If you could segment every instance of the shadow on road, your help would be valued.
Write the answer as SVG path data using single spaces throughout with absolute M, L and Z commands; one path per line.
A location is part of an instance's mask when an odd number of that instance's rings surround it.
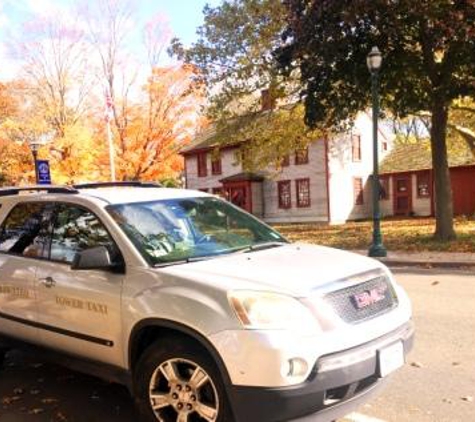
M 56 365 L 42 361 L 15 351 L 8 355 L 3 367 L 0 371 L 0 422 L 134 422 L 138 420 L 134 408 L 133 401 L 125 387 L 96 378 L 78 373 Z

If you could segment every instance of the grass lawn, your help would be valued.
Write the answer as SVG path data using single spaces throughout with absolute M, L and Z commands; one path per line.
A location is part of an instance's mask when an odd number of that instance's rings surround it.
M 435 220 L 430 218 L 412 218 L 408 219 L 384 219 L 381 224 L 384 244 L 388 250 L 399 251 L 436 251 L 459 252 L 475 252 L 475 220 L 471 220 L 459 218 L 455 219 L 455 229 L 457 233 L 457 240 L 445 243 L 435 241 L 432 237 L 435 227 Z M 274 225 L 274 227 L 288 239 L 294 241 L 319 244 L 351 250 L 368 248 L 372 238 L 372 221 L 362 221 L 360 222 L 352 222 L 342 225 L 331 226 L 322 224 L 296 224 Z

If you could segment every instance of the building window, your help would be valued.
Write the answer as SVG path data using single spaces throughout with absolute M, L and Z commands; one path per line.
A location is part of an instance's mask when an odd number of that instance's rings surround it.
M 364 203 L 363 187 L 363 183 L 362 178 L 355 178 L 353 179 L 354 189 L 354 201 L 355 205 L 363 205 Z
M 306 148 L 298 150 L 295 153 L 295 164 L 297 165 L 308 164 L 309 160 L 309 151 L 307 146 Z
M 307 179 L 297 179 L 296 181 L 296 185 L 297 205 L 299 207 L 310 207 L 310 179 L 306 178 Z
M 387 151 L 388 149 L 388 143 L 384 141 L 382 143 L 382 149 L 383 151 Z
M 221 156 L 219 152 L 216 156 L 214 154 L 212 157 L 211 166 L 211 170 L 213 175 L 221 175 L 222 173 L 222 167 Z
M 216 187 L 212 189 L 212 192 L 213 194 L 223 198 L 225 197 L 223 188 L 221 187 Z
M 291 182 L 289 181 L 279 181 L 278 184 L 278 202 L 279 208 L 283 209 L 287 209 L 291 208 Z
M 351 140 L 352 138 L 352 160 L 353 162 L 357 162 L 361 161 L 362 156 L 361 151 L 361 136 L 359 135 L 352 135 Z
M 281 167 L 288 167 L 290 164 L 290 157 L 288 154 L 282 158 L 281 163 Z
M 206 177 L 207 175 L 207 154 L 205 153 L 198 153 L 197 157 L 198 177 Z
M 381 200 L 388 200 L 389 198 L 389 177 L 387 176 L 383 176 L 379 178 L 380 185 L 379 198 Z
M 430 183 L 429 172 L 420 172 L 422 173 L 417 173 L 417 197 L 420 198 L 426 198 L 430 196 Z

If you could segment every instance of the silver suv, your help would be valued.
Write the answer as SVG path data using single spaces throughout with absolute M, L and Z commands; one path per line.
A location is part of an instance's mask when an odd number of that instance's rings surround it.
M 388 375 L 402 365 L 414 339 L 409 299 L 385 266 L 375 260 L 338 250 L 313 245 L 289 243 L 275 230 L 225 201 L 201 192 L 164 188 L 142 183 L 112 183 L 59 187 L 55 186 L 0 189 L 0 361 L 7 350 L 20 344 L 56 352 L 76 368 L 103 375 L 127 385 L 135 398 L 144 421 L 164 422 L 237 421 L 255 422 L 301 420 L 329 421 L 352 411 L 383 385 Z

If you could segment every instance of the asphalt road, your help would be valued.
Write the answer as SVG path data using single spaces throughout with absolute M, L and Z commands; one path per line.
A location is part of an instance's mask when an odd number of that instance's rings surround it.
M 393 376 L 388 387 L 382 394 L 344 421 L 371 422 L 381 420 L 389 422 L 475 422 L 475 274 L 466 272 L 406 269 L 396 271 L 397 280 L 408 290 L 414 305 L 414 318 L 417 330 L 416 345 L 408 360 L 408 365 Z M 41 358 L 28 357 L 16 352 L 9 355 L 5 367 L 0 373 L 0 422 L 137 422 L 132 400 L 125 388 L 57 366 L 42 362 Z
M 414 349 L 408 358 L 408 364 L 394 375 L 389 385 L 380 396 L 362 407 L 354 417 L 345 420 L 352 421 L 372 421 L 364 415 L 390 422 L 475 422 L 475 272 L 465 272 L 447 271 L 439 269 L 425 270 L 404 269 L 395 271 L 397 280 L 405 287 L 413 302 L 414 319 L 416 326 L 416 341 Z

